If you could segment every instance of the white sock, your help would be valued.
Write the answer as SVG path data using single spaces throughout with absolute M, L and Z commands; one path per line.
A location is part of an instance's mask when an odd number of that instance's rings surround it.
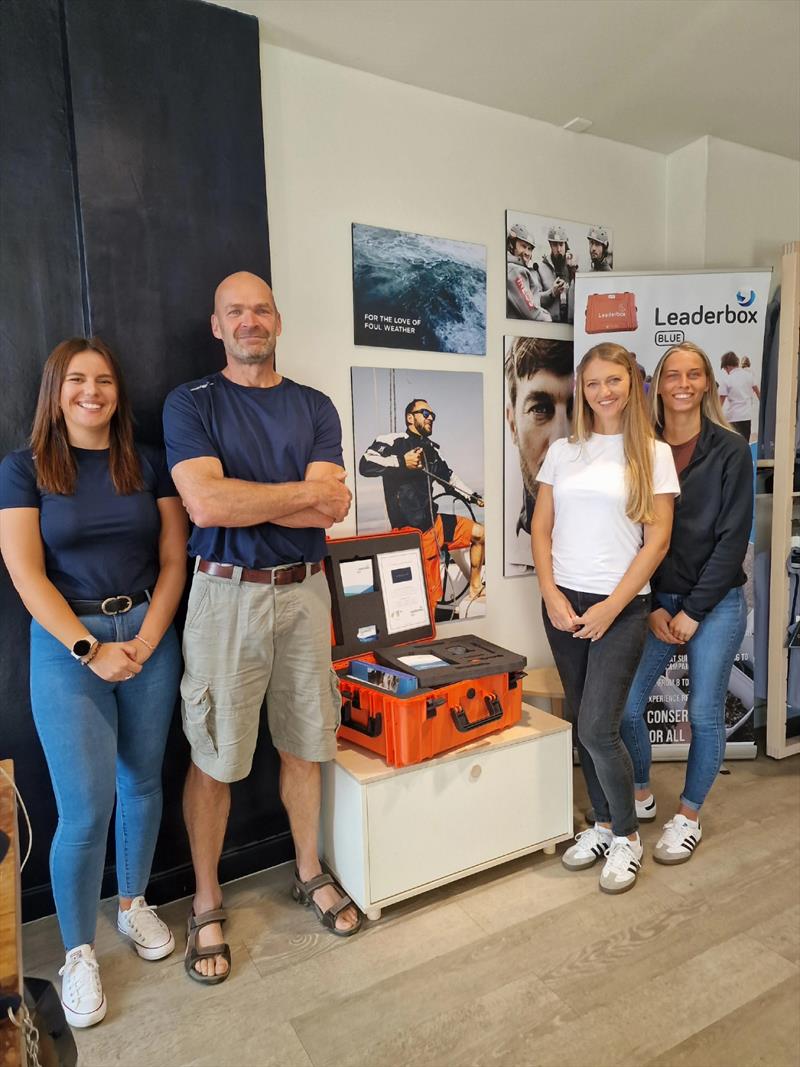
M 633 848 L 641 848 L 641 840 L 637 831 L 635 840 L 630 840 L 628 836 L 626 835 L 619 836 L 615 834 L 615 840 L 622 842 L 624 842 Z
M 699 818 L 696 818 L 693 820 L 684 815 L 679 815 L 676 817 L 683 818 L 691 827 L 696 828 L 699 826 Z

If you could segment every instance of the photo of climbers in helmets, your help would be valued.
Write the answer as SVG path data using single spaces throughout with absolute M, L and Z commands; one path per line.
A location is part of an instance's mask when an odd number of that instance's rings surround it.
M 508 318 L 528 320 L 534 322 L 572 325 L 574 318 L 574 282 L 577 271 L 607 272 L 613 270 L 613 239 L 610 227 L 594 223 L 583 223 L 506 210 L 506 257 L 507 267 L 506 312 Z

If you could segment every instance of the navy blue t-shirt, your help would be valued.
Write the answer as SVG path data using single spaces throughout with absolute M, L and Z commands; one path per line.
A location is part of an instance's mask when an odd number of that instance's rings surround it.
M 308 464 L 319 461 L 343 465 L 340 421 L 336 409 L 325 394 L 284 377 L 278 385 L 268 388 L 244 387 L 229 381 L 220 371 L 202 379 L 178 387 L 168 395 L 164 409 L 164 431 L 169 469 L 190 458 L 213 457 L 219 459 L 226 477 L 247 481 L 274 484 L 303 481 Z M 325 554 L 325 531 L 314 528 L 290 529 L 269 522 L 245 527 L 193 527 L 188 553 L 210 561 L 252 568 L 266 568 L 294 562 L 318 562 Z
M 71 496 L 44 492 L 37 487 L 35 466 L 30 448 L 8 454 L 0 464 L 0 508 L 37 508 L 40 512 L 40 528 L 45 550 L 45 567 L 48 578 L 67 599 L 99 600 L 114 595 L 129 595 L 153 588 L 159 571 L 158 543 L 161 524 L 156 499 L 177 495 L 167 470 L 163 454 L 155 448 L 137 443 L 145 489 L 131 494 L 119 495 L 114 488 L 109 467 L 109 449 L 91 450 L 72 448 L 77 470 L 75 492 Z

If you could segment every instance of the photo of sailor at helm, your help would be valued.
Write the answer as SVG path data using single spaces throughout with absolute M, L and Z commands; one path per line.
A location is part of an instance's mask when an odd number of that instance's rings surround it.
M 574 367 L 573 342 L 564 340 L 540 337 L 508 337 L 504 337 L 504 576 L 509 577 L 533 573 L 531 541 L 531 521 L 536 498 L 538 473 L 550 445 L 557 439 L 569 436 L 572 429 Z
M 420 530 L 431 614 L 437 624 L 459 618 L 474 618 L 486 614 L 483 472 L 483 376 L 479 373 L 353 367 L 352 392 L 356 485 L 356 521 L 359 536 L 411 527 Z
M 613 244 L 611 230 L 606 226 L 558 219 L 508 210 L 506 214 L 507 317 L 545 323 L 573 324 L 574 318 L 574 281 L 577 271 L 607 272 L 613 269 Z

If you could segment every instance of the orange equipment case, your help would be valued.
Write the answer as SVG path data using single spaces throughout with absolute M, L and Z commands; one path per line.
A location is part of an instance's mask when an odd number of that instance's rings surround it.
M 592 294 L 588 296 L 585 314 L 586 326 L 586 333 L 591 334 L 607 332 L 624 332 L 635 331 L 638 327 L 637 311 L 635 294 L 628 292 L 621 293 Z
M 430 620 L 426 588 L 424 610 L 425 624 L 399 633 L 388 634 L 386 611 L 376 558 L 382 553 L 416 549 L 420 556 L 421 575 L 425 581 L 420 531 L 410 530 L 327 541 L 325 571 L 331 592 L 333 658 L 342 698 L 340 737 L 382 755 L 390 766 L 400 767 L 414 764 L 515 724 L 520 720 L 525 659 L 471 635 L 457 635 L 461 645 L 470 640 L 488 649 L 489 660 L 495 659 L 494 673 L 459 679 L 451 684 L 419 688 L 403 697 L 373 684 L 347 676 L 351 659 L 378 663 L 375 653 L 400 651 L 396 646 L 429 642 L 435 638 L 435 624 Z M 373 589 L 356 595 L 345 596 L 341 563 L 372 559 Z M 374 629 L 374 635 L 365 640 L 362 633 Z

